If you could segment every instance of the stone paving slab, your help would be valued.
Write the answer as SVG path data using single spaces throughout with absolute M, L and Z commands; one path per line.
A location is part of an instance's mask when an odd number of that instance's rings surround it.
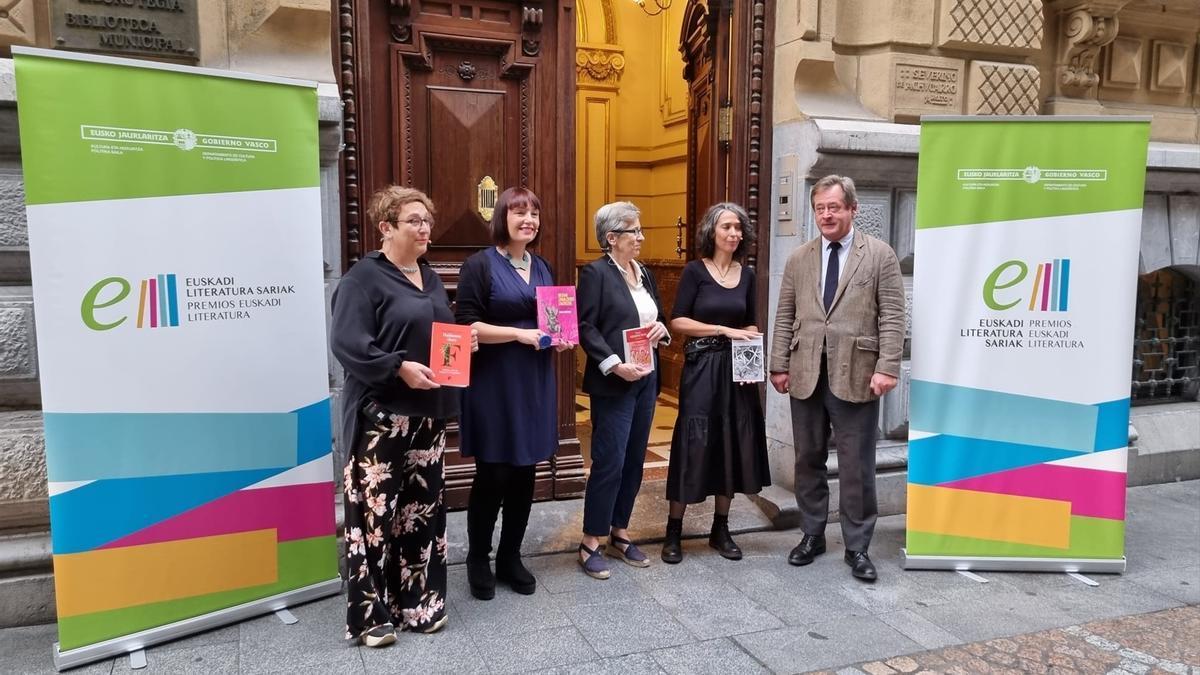
M 653 564 L 643 570 L 612 561 L 612 578 L 602 582 L 581 573 L 572 552 L 526 558 L 540 585 L 533 596 L 519 596 L 502 585 L 491 602 L 471 598 L 462 564 L 449 569 L 449 624 L 435 635 L 401 633 L 395 645 L 377 651 L 343 641 L 345 601 L 340 595 L 292 608 L 300 622 L 287 627 L 272 614 L 147 650 L 148 673 L 362 673 L 445 672 L 459 675 L 502 672 L 605 673 L 801 672 L 821 668 L 857 673 L 904 671 L 909 665 L 975 672 L 972 668 L 1094 670 L 1119 667 L 1130 672 L 1170 672 L 1178 664 L 1196 664 L 1200 638 L 1200 480 L 1187 483 L 1129 489 L 1129 574 L 1093 576 L 1101 585 L 1091 588 L 1063 574 L 984 573 L 985 585 L 952 572 L 901 571 L 899 553 L 905 537 L 903 516 L 880 518 L 871 552 L 882 577 L 871 586 L 853 579 L 844 563 L 838 525 L 827 528 L 828 553 L 802 569 L 788 565 L 785 557 L 800 537 L 797 531 L 739 531 L 734 534 L 746 557 L 740 561 L 723 560 L 700 539 L 686 540 L 681 565 L 661 564 L 657 542 L 643 545 Z M 52 673 L 53 625 L 0 630 L 0 673 Z M 73 672 L 130 673 L 127 657 L 105 660 Z M 658 525 L 642 524 L 643 533 L 655 532 Z M 563 542 L 578 536 L 573 530 L 560 536 Z
M 1200 608 L 1192 606 L 1164 611 L 1056 629 L 860 663 L 842 668 L 815 672 L 843 675 L 890 675 L 894 673 L 1070 673 L 1111 673 L 1121 675 L 1145 673 L 1186 675 L 1200 671 Z

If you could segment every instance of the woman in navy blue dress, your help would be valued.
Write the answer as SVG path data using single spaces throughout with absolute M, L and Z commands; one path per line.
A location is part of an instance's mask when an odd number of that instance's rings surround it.
M 540 202 L 532 190 L 511 187 L 501 194 L 494 210 L 490 228 L 494 245 L 469 257 L 462 267 L 457 295 L 456 322 L 478 329 L 480 348 L 472 363 L 471 385 L 463 393 L 460 419 L 462 456 L 475 457 L 476 471 L 468 504 L 468 579 L 472 595 L 486 601 L 494 596 L 497 579 L 521 594 L 533 594 L 537 581 L 520 561 L 520 550 L 532 504 L 536 463 L 548 460 L 558 447 L 556 390 L 553 373 L 553 351 L 570 348 L 566 344 L 549 349 L 549 338 L 537 329 L 536 287 L 554 285 L 550 264 L 527 249 L 537 242 L 540 226 Z M 502 509 L 503 516 L 494 575 L 489 560 L 496 519 Z

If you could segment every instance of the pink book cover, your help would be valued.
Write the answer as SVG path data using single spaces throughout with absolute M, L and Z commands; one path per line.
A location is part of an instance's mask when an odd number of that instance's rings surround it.
M 646 326 L 641 328 L 627 329 L 623 331 L 623 339 L 625 351 L 625 362 L 642 367 L 653 369 L 653 348 L 648 335 L 653 326 Z
M 433 322 L 432 327 L 430 358 L 429 365 L 434 374 L 433 380 L 442 386 L 468 387 L 470 378 L 471 336 L 470 326 Z
M 538 322 L 538 328 L 542 333 L 551 337 L 553 345 L 567 344 L 572 345 L 578 344 L 578 319 L 576 303 L 576 289 L 572 286 L 541 286 L 536 289 Z

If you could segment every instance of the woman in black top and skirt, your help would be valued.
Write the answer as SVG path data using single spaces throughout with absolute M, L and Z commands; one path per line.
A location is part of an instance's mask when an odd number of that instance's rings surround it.
M 344 471 L 344 495 L 348 606 L 346 636 L 372 648 L 394 643 L 396 629 L 427 633 L 439 630 L 446 623 L 447 552 L 443 460 L 447 419 L 458 414 L 459 391 L 440 388 L 428 366 L 432 322 L 454 323 L 445 289 L 437 274 L 420 257 L 428 248 L 433 221 L 433 204 L 423 192 L 392 185 L 374 194 L 367 213 L 381 235 L 382 249 L 366 254 L 340 281 L 332 297 L 331 351 L 344 368 L 342 443 L 351 450 Z
M 741 263 L 754 244 L 754 232 L 745 209 L 733 203 L 720 203 L 709 208 L 701 221 L 697 236 L 698 260 L 687 263 L 682 274 L 672 315 L 671 330 L 689 336 L 681 379 L 679 411 L 671 443 L 666 494 L 671 506 L 661 558 L 666 563 L 681 562 L 682 520 L 687 504 L 700 503 L 715 494 L 716 506 L 709 542 L 724 558 L 736 560 L 743 556 L 728 532 L 728 513 L 734 493 L 754 494 L 770 483 L 763 414 L 756 386 L 733 383 L 731 340 L 762 336 L 756 325 L 754 273 Z
M 536 464 L 548 460 L 558 448 L 557 406 L 552 353 L 572 347 L 561 343 L 550 350 L 550 338 L 538 330 L 536 288 L 555 284 L 549 263 L 528 249 L 539 239 L 541 203 L 535 194 L 526 188 L 509 188 L 499 196 L 489 227 L 494 245 L 470 256 L 462 266 L 456 299 L 456 320 L 477 329 L 482 346 L 472 365 L 472 385 L 463 391 L 460 424 L 460 448 L 462 456 L 475 458 L 475 471 L 467 511 L 468 549 L 467 574 L 471 595 L 484 601 L 494 597 L 497 579 L 521 594 L 533 594 L 537 581 L 519 559 L 534 494 Z M 500 510 L 504 510 L 494 575 L 489 560 L 495 523 Z

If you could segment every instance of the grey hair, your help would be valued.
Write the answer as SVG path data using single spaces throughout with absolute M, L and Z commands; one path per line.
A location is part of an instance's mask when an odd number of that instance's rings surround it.
M 596 238 L 602 250 L 607 252 L 612 248 L 607 240 L 607 234 L 622 227 L 626 223 L 632 222 L 640 217 L 640 211 L 632 202 L 620 201 L 603 205 L 596 212 L 594 217 Z
M 706 211 L 701 220 L 696 235 L 696 245 L 697 255 L 702 258 L 712 258 L 715 252 L 715 227 L 722 214 L 727 211 L 734 214 L 737 218 L 742 230 L 742 240 L 734 253 L 734 258 L 741 261 L 755 245 L 755 230 L 746 210 L 738 204 L 731 202 L 722 202 L 712 206 Z
M 836 186 L 841 187 L 845 196 L 844 201 L 845 206 L 852 208 L 858 205 L 855 183 L 851 178 L 834 174 L 831 174 L 819 179 L 812 187 L 810 191 L 810 206 L 812 206 L 817 192 L 826 190 Z

